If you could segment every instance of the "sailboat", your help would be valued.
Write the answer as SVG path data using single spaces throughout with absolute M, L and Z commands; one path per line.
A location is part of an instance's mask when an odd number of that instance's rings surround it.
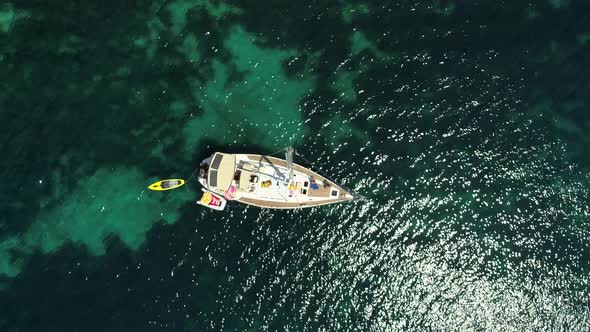
M 200 163 L 198 181 L 202 184 L 204 193 L 203 198 L 197 203 L 218 210 L 223 209 L 226 201 L 234 201 L 262 208 L 283 209 L 297 209 L 353 201 L 356 196 L 349 190 L 314 171 L 293 162 L 294 149 L 290 147 L 285 150 L 285 159 L 276 158 L 270 155 L 244 154 L 233 154 L 216 152 Z

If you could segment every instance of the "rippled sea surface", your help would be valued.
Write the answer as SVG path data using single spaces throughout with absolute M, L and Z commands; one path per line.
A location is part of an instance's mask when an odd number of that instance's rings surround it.
M 579 0 L 499 1 L 442 1 L 338 2 L 171 0 L 144 1 L 56 2 L 20 0 L 0 3 L 0 149 L 1 153 L 0 230 L 0 331 L 590 331 L 590 96 L 590 4 Z M 156 178 L 189 177 L 200 161 L 215 151 L 271 153 L 290 145 L 321 170 L 367 198 L 364 202 L 294 211 L 275 211 L 235 205 L 220 213 L 195 205 L 200 189 L 193 177 L 184 189 L 161 193 L 144 190 Z

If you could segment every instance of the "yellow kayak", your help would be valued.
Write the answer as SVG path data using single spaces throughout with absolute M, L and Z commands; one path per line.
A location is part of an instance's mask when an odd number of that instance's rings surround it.
M 185 181 L 182 179 L 166 179 L 154 183 L 149 186 L 148 189 L 158 191 L 162 191 L 175 189 L 184 185 Z

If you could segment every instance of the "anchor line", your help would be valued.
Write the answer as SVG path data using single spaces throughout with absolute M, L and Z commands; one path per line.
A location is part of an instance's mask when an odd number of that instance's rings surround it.
M 199 170 L 200 166 L 196 168 L 195 169 L 191 175 L 186 181 L 186 185 L 184 186 L 186 191 L 189 192 L 188 188 L 187 188 L 190 181 L 194 176 L 198 170 Z

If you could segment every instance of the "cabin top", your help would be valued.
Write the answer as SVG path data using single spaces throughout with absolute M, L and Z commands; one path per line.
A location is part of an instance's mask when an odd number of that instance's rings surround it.
M 215 153 L 212 159 L 208 172 L 208 186 L 212 189 L 217 189 L 223 191 L 228 190 L 232 183 L 234 177 L 235 165 L 235 155 L 229 154 L 219 153 Z

